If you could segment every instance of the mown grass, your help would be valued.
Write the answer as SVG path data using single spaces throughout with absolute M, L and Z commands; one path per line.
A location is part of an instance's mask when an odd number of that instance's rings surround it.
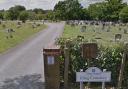
M 120 26 L 121 30 L 119 30 L 119 26 L 118 25 L 114 26 L 110 26 L 110 31 L 111 32 L 107 32 L 107 29 L 109 29 L 109 27 L 106 26 L 104 30 L 102 30 L 102 26 L 101 25 L 95 26 L 91 25 L 87 25 L 87 27 L 85 31 L 86 32 L 81 32 L 80 30 L 81 26 L 80 25 L 76 26 L 74 26 L 74 27 L 70 25 L 66 25 L 64 31 L 63 36 L 61 37 L 68 38 L 74 38 L 80 35 L 80 36 L 84 36 L 85 40 L 88 42 L 97 42 L 99 44 L 106 45 L 104 46 L 110 45 L 108 46 L 116 44 L 118 42 L 115 42 L 115 34 L 122 34 L 122 40 L 121 38 L 120 42 L 128 42 L 128 33 L 126 34 L 124 34 L 124 29 L 127 29 L 128 27 L 128 26 Z
M 22 23 L 20 28 L 17 28 L 17 25 L 18 27 L 16 20 L 15 22 L 13 21 L 5 21 L 7 22 L 2 22 L 0 25 L 0 53 L 4 52 L 9 49 L 24 41 L 25 39 L 42 30 L 48 26 L 42 24 L 39 26 L 38 26 L 35 28 L 32 27 L 32 23 Z M 12 33 L 13 37 L 14 38 L 7 38 L 9 39 L 6 38 L 8 34 L 7 32 L 7 28 L 8 30 L 10 28 L 14 29 L 15 32 Z M 2 26 L 5 25 L 5 27 Z

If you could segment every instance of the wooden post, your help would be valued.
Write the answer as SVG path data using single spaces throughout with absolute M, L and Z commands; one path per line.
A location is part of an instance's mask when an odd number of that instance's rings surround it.
M 125 64 L 126 56 L 126 52 L 124 52 L 123 55 L 122 59 L 120 72 L 119 75 L 118 84 L 117 89 L 121 89 L 123 77 L 123 75 Z
M 83 84 L 83 82 L 80 82 L 80 89 L 84 89 Z M 80 69 L 80 72 L 83 72 L 83 69 Z
M 87 44 L 83 44 L 82 47 L 82 54 L 83 58 L 87 59 L 88 69 L 90 66 L 90 61 L 92 58 L 96 58 L 97 56 L 97 54 L 98 48 L 96 43 L 85 43 Z M 90 85 L 89 81 L 87 84 L 88 89 L 89 89 Z
M 105 89 L 105 82 L 102 82 L 102 89 Z M 103 69 L 103 72 L 106 72 L 106 69 Z
M 90 67 L 90 59 L 92 58 L 88 59 L 87 58 L 88 68 Z M 88 82 L 87 85 L 87 89 L 91 88 L 90 87 L 90 82 Z
M 57 59 L 60 54 L 61 56 L 61 51 L 59 47 L 55 46 L 50 46 L 52 47 L 48 47 L 43 49 L 44 63 L 44 68 L 45 82 L 46 84 L 45 89 L 59 89 L 60 85 L 60 61 Z
M 66 48 L 64 50 L 65 57 L 65 61 L 64 74 L 64 89 L 68 89 L 68 75 L 69 63 L 69 50 L 70 49 Z

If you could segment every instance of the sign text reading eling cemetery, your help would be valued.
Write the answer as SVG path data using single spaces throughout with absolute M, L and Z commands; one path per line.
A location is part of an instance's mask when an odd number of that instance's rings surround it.
M 77 72 L 76 75 L 76 81 L 79 82 L 110 82 L 111 80 L 111 72 L 102 72 L 99 68 L 95 67 L 91 67 L 89 68 L 84 72 Z

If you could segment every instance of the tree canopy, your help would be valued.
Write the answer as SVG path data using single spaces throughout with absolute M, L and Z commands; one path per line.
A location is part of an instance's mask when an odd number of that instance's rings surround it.
M 28 16 L 28 12 L 26 11 L 22 11 L 19 16 L 19 19 L 23 22 L 25 22 L 27 20 Z
M 86 20 L 90 19 L 93 20 L 97 20 L 112 21 L 118 21 L 119 19 L 119 14 L 122 9 L 128 5 L 125 2 L 124 4 L 122 0 L 105 0 L 104 2 L 96 3 L 89 5 L 89 7 L 87 8 L 83 8 L 79 2 L 78 0 L 66 0 L 64 1 L 60 1 L 56 4 L 54 8 L 54 12 L 56 19 L 67 20 L 82 20 L 80 19 L 85 20 L 86 18 Z
M 85 17 L 84 12 L 86 11 L 83 11 L 83 7 L 81 5 L 78 1 L 79 0 L 67 0 L 63 1 L 59 1 L 58 4 L 56 4 L 54 8 L 54 12 L 56 13 L 56 17 L 60 19 L 70 20 L 74 19 L 77 20 L 84 19 L 84 15 Z
M 27 19 L 32 20 L 40 20 L 44 19 L 57 20 L 93 20 L 110 21 L 118 21 L 120 20 L 124 22 L 128 22 L 127 17 L 127 4 L 125 3 L 121 0 L 105 0 L 102 2 L 91 4 L 87 7 L 89 8 L 84 8 L 79 1 L 80 0 L 65 0 L 63 1 L 59 1 L 55 6 L 53 10 L 44 10 L 40 8 L 30 9 L 32 10 L 26 10 L 26 8 L 25 7 L 20 5 L 16 5 L 12 7 L 11 7 L 7 10 L 1 10 L 0 13 L 0 19 L 11 20 L 17 20 L 21 18 L 21 12 L 23 15 L 23 11 L 24 11 L 28 12 L 28 16 Z
M 121 11 L 119 15 L 120 20 L 123 22 L 128 22 L 128 6 L 126 7 L 124 7 Z

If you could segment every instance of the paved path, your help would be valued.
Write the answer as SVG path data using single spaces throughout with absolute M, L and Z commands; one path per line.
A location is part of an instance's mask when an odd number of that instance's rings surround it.
M 8 81 L 7 79 L 17 79 L 17 81 L 20 81 L 20 77 L 22 80 L 25 78 L 28 78 L 29 81 L 29 78 L 35 76 L 39 77 L 39 75 L 41 75 L 41 79 L 44 83 L 44 75 L 43 58 L 42 51 L 43 47 L 48 46 L 46 45 L 52 44 L 54 43 L 56 38 L 57 38 L 62 34 L 64 26 L 64 23 L 49 23 L 48 26 L 48 28 L 37 34 L 29 39 L 23 43 L 14 48 L 13 48 L 7 52 L 1 55 L 0 56 L 0 81 L 5 81 L 5 79 L 6 79 L 8 83 Z M 22 88 L 20 89 L 24 89 L 26 88 Z M 19 76 L 23 76 L 21 77 Z M 12 81 L 14 80 L 10 80 Z M 1 87 L 0 89 L 2 89 Z M 33 89 L 32 87 L 31 89 Z M 37 89 L 39 89 L 38 87 Z M 26 76 L 28 77 L 25 77 Z

